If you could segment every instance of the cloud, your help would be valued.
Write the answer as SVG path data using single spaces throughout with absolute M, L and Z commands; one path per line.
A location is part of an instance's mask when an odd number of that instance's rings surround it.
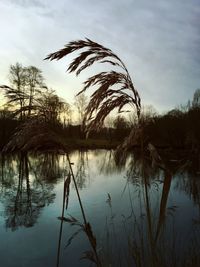
M 26 0 L 9 0 L 7 1 L 16 6 L 19 6 L 23 8 L 35 7 L 40 8 L 45 8 L 46 6 L 43 1 L 37 0 L 30 0 L 32 1 Z
M 41 61 L 47 54 L 61 48 L 67 41 L 88 37 L 110 48 L 120 56 L 124 61 L 133 77 L 136 86 L 139 90 L 145 103 L 152 104 L 161 110 L 171 108 L 180 103 L 186 102 L 188 98 L 192 97 L 193 91 L 200 86 L 200 19 L 200 4 L 198 0 L 176 0 L 172 1 L 158 0 L 153 1 L 143 0 L 104 0 L 50 1 L 45 0 L 41 1 L 9 0 L 11 1 L 0 2 L 1 13 L 0 22 L 2 26 L 1 35 L 3 41 L 0 42 L 0 55 L 1 61 L 0 72 L 5 74 L 10 64 L 17 61 L 27 65 L 35 65 L 43 69 L 45 75 L 51 86 L 56 86 L 59 94 L 70 100 L 77 91 L 78 84 L 74 77 L 65 75 L 67 60 L 51 63 Z M 65 88 L 74 87 L 73 93 L 69 93 Z

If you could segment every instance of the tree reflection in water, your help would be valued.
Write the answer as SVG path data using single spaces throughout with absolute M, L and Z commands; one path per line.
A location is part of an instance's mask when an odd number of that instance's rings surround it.
M 191 170 L 198 174 L 199 172 L 199 164 L 194 165 L 194 161 L 185 157 L 180 160 L 180 155 L 162 155 L 156 154 L 157 158 L 151 158 L 152 154 L 140 153 L 128 154 L 123 166 L 116 160 L 114 152 L 110 151 L 106 151 L 98 156 L 97 165 L 100 173 L 111 175 L 121 171 L 125 166 L 127 183 L 124 191 L 128 190 L 129 198 L 129 203 L 131 211 L 131 216 L 123 216 L 124 234 L 127 244 L 125 247 L 121 233 L 118 234 L 116 229 L 118 229 L 115 225 L 115 215 L 112 209 L 112 197 L 109 193 L 109 205 L 111 209 L 110 224 L 106 223 L 107 231 L 102 246 L 104 248 L 106 243 L 111 245 L 106 247 L 106 251 L 101 251 L 102 266 L 108 266 L 111 262 L 115 266 L 136 266 L 147 267 L 151 266 L 155 267 L 174 266 L 184 267 L 189 266 L 199 266 L 200 262 L 200 254 L 199 252 L 200 238 L 199 228 L 193 228 L 194 233 L 191 233 L 191 240 L 183 240 L 185 244 L 179 244 L 178 229 L 179 225 L 176 224 L 176 213 L 179 207 L 169 201 L 170 192 L 172 189 L 172 181 L 178 177 L 177 183 L 185 193 L 193 197 L 194 203 L 198 202 L 200 189 L 198 175 L 192 175 Z M 84 165 L 83 163 L 84 155 L 78 159 L 77 165 L 82 164 L 84 171 L 81 176 L 85 179 L 85 170 L 88 164 Z M 137 191 L 137 199 L 133 199 L 134 194 L 133 190 Z M 190 173 L 186 178 L 182 173 Z M 199 223 L 199 217 L 194 223 Z M 175 189 L 181 189 L 176 186 Z
M 199 156 L 191 158 L 184 156 L 180 161 L 180 156 L 175 154 L 169 156 L 164 154 L 152 161 L 150 154 L 137 152 L 128 155 L 123 165 L 117 160 L 113 151 L 87 152 L 75 152 L 72 157 L 74 171 L 79 189 L 87 189 L 89 176 L 93 174 L 93 166 L 106 177 L 121 173 L 125 179 L 126 186 L 120 190 L 126 201 L 126 209 L 123 214 L 115 215 L 120 211 L 112 198 L 112 193 L 109 194 L 109 204 L 111 211 L 107 217 L 107 226 L 100 252 L 102 266 L 107 266 L 111 263 L 116 266 L 157 267 L 173 266 L 182 267 L 200 266 L 200 185 L 200 165 Z M 0 177 L 0 199 L 5 208 L 4 215 L 6 223 L 6 227 L 15 230 L 20 227 L 30 227 L 35 224 L 43 208 L 54 201 L 55 196 L 53 192 L 54 184 L 58 178 L 67 177 L 69 170 L 66 169 L 66 157 L 55 154 L 46 154 L 33 157 L 22 154 L 17 156 L 1 156 Z M 187 239 L 182 239 L 178 236 L 181 232 L 177 221 L 181 211 L 174 194 L 181 192 L 188 196 L 199 209 L 199 214 L 188 214 L 189 219 L 193 220 L 192 231 Z M 102 243 L 97 234 L 97 244 Z M 61 230 L 60 241 L 61 235 L 65 236 L 66 232 Z M 58 256 L 60 251 L 63 247 L 59 245 Z M 66 245 L 67 239 L 62 243 Z M 69 192 L 65 194 L 70 197 Z M 94 230 L 95 225 L 91 225 Z M 174 201 L 170 200 L 174 197 Z M 106 247 L 106 251 L 102 248 Z
M 165 155 L 159 156 L 159 161 L 151 158 L 149 154 L 145 154 L 138 151 L 133 154 L 127 153 L 126 160 L 121 162 L 116 158 L 117 165 L 124 164 L 126 171 L 127 182 L 123 192 L 128 191 L 130 204 L 131 216 L 126 216 L 122 215 L 125 234 L 125 238 L 127 241 L 127 248 L 125 252 L 120 249 L 121 239 L 117 242 L 115 237 L 111 242 L 115 244 L 115 254 L 118 257 L 109 256 L 108 253 L 109 248 L 103 252 L 103 260 L 106 267 L 108 264 L 107 259 L 114 261 L 115 266 L 120 266 L 119 257 L 122 262 L 126 261 L 126 266 L 156 267 L 173 266 L 185 267 L 188 266 L 200 266 L 200 208 L 198 218 L 193 220 L 198 226 L 192 228 L 193 233 L 190 233 L 190 240 L 183 240 L 183 244 L 179 243 L 182 238 L 178 236 L 179 232 L 178 229 L 179 225 L 176 225 L 176 212 L 179 208 L 176 204 L 170 205 L 169 198 L 173 180 L 176 176 L 175 186 L 175 190 L 182 190 L 193 199 L 194 203 L 200 207 L 199 203 L 200 189 L 199 169 L 200 167 L 199 160 L 186 158 L 182 159 L 178 158 L 173 154 L 173 158 Z M 105 239 L 116 234 L 112 233 L 112 229 L 108 228 Z M 107 173 L 110 165 L 110 172 L 113 168 L 113 163 L 109 164 L 107 160 L 106 169 Z M 110 246 L 110 253 L 113 254 L 113 248 Z M 113 216 L 111 213 L 111 220 L 114 224 Z M 137 197 L 135 197 L 135 191 L 137 191 Z M 194 162 L 198 163 L 194 167 Z M 106 164 L 102 162 L 102 167 Z M 196 173 L 192 175 L 191 171 Z M 126 255 L 124 260 L 124 253 Z
M 88 180 L 90 176 L 89 175 L 88 155 L 88 152 L 86 151 L 78 151 L 78 157 L 76 165 L 76 174 L 75 172 L 76 181 L 77 185 L 80 190 L 84 188 L 86 188 Z
M 55 197 L 55 193 L 53 193 L 53 185 L 40 178 L 37 174 L 37 172 L 33 170 L 30 158 L 24 153 L 19 154 L 21 155 L 12 156 L 6 160 L 1 157 L 1 200 L 5 207 L 4 215 L 6 219 L 5 223 L 7 228 L 11 228 L 13 231 L 22 226 L 27 227 L 33 226 L 36 222 L 39 216 L 42 209 L 43 208 L 53 202 Z M 45 160 L 46 166 L 48 169 L 49 165 Z M 44 172 L 43 171 L 43 164 L 40 172 Z M 43 173 L 48 174 L 48 171 Z M 39 172 L 39 169 L 36 170 Z

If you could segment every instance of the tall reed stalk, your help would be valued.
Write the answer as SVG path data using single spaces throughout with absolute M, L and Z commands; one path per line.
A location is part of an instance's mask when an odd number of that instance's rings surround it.
M 56 266 L 59 267 L 60 259 L 60 252 L 62 236 L 63 222 L 65 207 L 66 195 L 67 191 L 68 191 L 68 195 L 69 195 L 69 191 L 70 179 L 71 181 L 70 177 L 70 173 L 69 173 L 67 178 L 66 180 L 64 176 L 63 196 L 62 210 L 61 217 L 60 229 L 59 236 L 58 246 L 57 255 L 57 262 Z M 67 207 L 68 202 L 67 200 L 66 209 Z M 67 189 L 68 187 L 68 190 Z M 68 196 L 67 197 L 68 199 Z
M 89 242 L 91 246 L 92 250 L 90 253 L 86 252 L 84 257 L 82 257 L 90 260 L 95 263 L 97 267 L 102 267 L 102 265 L 99 256 L 97 252 L 97 248 L 96 239 L 93 233 L 92 228 L 90 224 L 87 220 L 86 216 L 82 202 L 77 184 L 73 170 L 71 161 L 68 152 L 67 154 L 67 159 L 69 166 L 69 172 L 68 177 L 65 181 L 64 179 L 63 200 L 61 220 L 60 230 L 58 246 L 57 259 L 57 267 L 59 267 L 60 252 L 61 244 L 62 231 L 63 225 L 63 221 L 72 222 L 70 223 L 75 224 L 79 226 L 86 234 Z M 75 187 L 76 194 L 78 199 L 78 202 L 80 207 L 83 220 L 83 223 L 81 223 L 77 222 L 75 218 L 71 220 L 65 218 L 64 215 L 64 211 L 65 203 L 66 201 L 66 209 L 68 205 L 69 189 L 70 182 L 70 178 L 71 176 Z M 72 236 L 71 241 L 73 237 L 74 236 Z M 67 195 L 67 200 L 66 198 Z M 68 244 L 70 243 L 69 241 Z

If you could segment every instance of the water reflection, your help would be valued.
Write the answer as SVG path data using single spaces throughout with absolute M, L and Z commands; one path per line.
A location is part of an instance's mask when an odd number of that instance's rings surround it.
M 54 185 L 47 183 L 36 174 L 38 173 L 34 169 L 37 165 L 33 167 L 33 163 L 30 158 L 25 154 L 23 153 L 14 157 L 12 156 L 5 159 L 2 155 L 1 162 L 1 201 L 4 205 L 5 208 L 4 211 L 5 222 L 6 228 L 11 228 L 13 232 L 20 227 L 32 227 L 36 222 L 39 216 L 42 209 L 54 201 L 55 195 L 53 191 Z
M 42 179 L 49 183 L 55 183 L 57 179 L 64 176 L 67 172 L 65 166 L 65 161 L 66 161 L 64 156 L 61 156 L 55 153 L 48 153 L 44 154 L 38 154 L 37 157 L 32 158 L 32 160 L 29 165 L 31 170 L 34 174 L 34 176 L 40 179 Z
M 151 153 L 136 153 L 127 155 L 124 165 L 117 163 L 114 151 L 77 151 L 70 154 L 77 185 L 78 186 L 87 218 L 97 239 L 98 251 L 103 266 L 184 266 L 199 266 L 200 262 L 199 254 L 200 240 L 200 163 L 199 156 L 191 157 L 185 155 L 156 154 L 157 160 L 152 160 Z M 58 221 L 57 217 L 69 214 L 80 221 L 80 210 L 72 182 L 65 188 L 64 183 L 69 177 L 69 169 L 66 155 L 47 154 L 34 156 L 22 154 L 13 156 L 0 156 L 0 179 L 1 193 L 0 200 L 4 208 L 3 215 L 7 229 L 15 230 L 25 227 L 33 227 L 49 204 L 54 204 L 53 221 L 57 228 L 52 246 L 55 252 L 54 263 L 50 266 L 56 266 L 57 241 L 59 236 L 59 246 L 57 266 L 65 266 L 69 263 L 73 266 L 88 266 L 87 263 L 78 260 L 86 245 L 90 251 L 85 234 L 78 236 L 66 250 L 64 249 L 74 232 L 66 222 Z M 62 213 L 63 198 L 65 201 L 64 209 Z M 73 250 L 73 243 L 77 244 L 77 248 Z
M 176 203 L 171 206 L 169 199 L 173 178 L 175 179 L 174 190 L 181 189 L 193 199 L 193 203 L 199 205 L 200 177 L 192 175 L 191 172 L 198 174 L 200 164 L 195 164 L 195 169 L 193 159 L 189 158 L 178 160 L 156 155 L 160 159 L 153 162 L 143 154 L 139 154 L 135 153 L 131 159 L 127 173 L 127 181 L 132 183 L 138 187 L 140 202 L 145 205 L 140 204 L 140 217 L 135 215 L 133 204 L 131 205 L 133 218 L 132 224 L 137 226 L 132 235 L 133 237 L 131 241 L 129 239 L 129 247 L 131 250 L 129 257 L 133 259 L 135 266 L 200 266 L 200 255 L 199 251 L 200 241 L 200 228 L 192 227 L 188 238 L 180 240 L 185 244 L 181 247 L 179 243 L 176 239 L 178 235 L 176 231 L 180 226 L 175 222 L 177 207 Z M 189 218 L 192 214 L 183 214 Z M 196 224 L 200 222 L 199 219 L 195 219 Z M 200 219 L 200 211 L 196 216 Z M 199 162 L 195 157 L 195 163 Z
M 77 153 L 76 170 L 76 175 L 75 173 L 77 185 L 80 190 L 84 188 L 86 188 L 89 177 L 90 177 L 89 172 L 89 167 L 88 160 L 89 162 L 88 156 L 88 152 L 86 151 L 78 151 Z

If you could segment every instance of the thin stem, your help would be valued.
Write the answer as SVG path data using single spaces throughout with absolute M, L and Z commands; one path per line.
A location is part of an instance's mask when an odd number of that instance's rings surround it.
M 73 171 L 72 166 L 72 162 L 71 164 L 70 159 L 68 153 L 67 154 L 67 161 L 68 159 L 71 174 L 75 187 L 76 192 L 78 197 L 78 199 L 82 214 L 84 222 L 84 226 L 86 234 L 90 243 L 94 253 L 97 266 L 100 267 L 102 266 L 96 250 L 96 241 L 94 245 L 94 240 L 95 238 L 92 232 L 92 229 L 89 223 L 87 222 L 85 213 L 83 207 L 79 192 L 78 188 Z
M 61 241 L 62 237 L 63 221 L 64 214 L 65 200 L 65 196 L 66 198 L 65 191 L 65 179 L 64 177 L 64 182 L 63 197 L 63 202 L 62 209 L 61 222 L 60 226 L 59 239 L 58 243 L 57 258 L 57 262 L 56 266 L 59 267 L 60 259 L 60 255 Z
M 69 163 L 70 170 L 72 177 L 75 187 L 75 188 L 77 195 L 78 199 L 82 214 L 85 226 L 87 223 L 86 216 L 84 211 L 82 203 L 79 192 L 77 184 L 75 178 L 72 167 L 72 162 L 71 164 L 69 156 L 67 153 L 67 159 Z

